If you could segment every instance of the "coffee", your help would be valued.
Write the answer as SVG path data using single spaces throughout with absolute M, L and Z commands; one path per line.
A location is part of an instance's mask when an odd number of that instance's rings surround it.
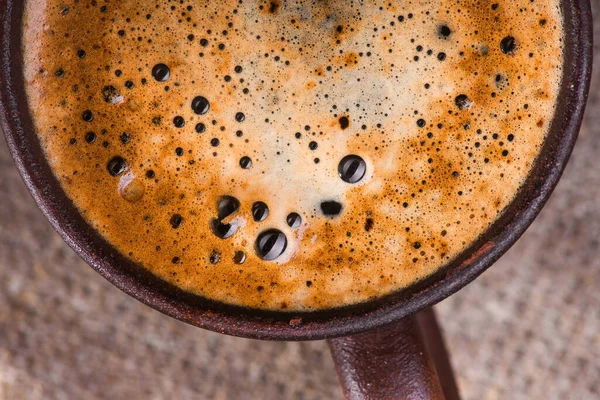
M 554 112 L 562 71 L 563 27 L 558 0 L 479 2 L 436 0 L 418 2 L 280 1 L 143 1 L 135 2 L 28 0 L 23 40 L 27 95 L 38 135 L 55 175 L 84 218 L 119 251 L 159 277 L 187 291 L 230 304 L 273 310 L 316 310 L 359 303 L 405 288 L 446 265 L 492 224 L 516 195 L 540 150 Z

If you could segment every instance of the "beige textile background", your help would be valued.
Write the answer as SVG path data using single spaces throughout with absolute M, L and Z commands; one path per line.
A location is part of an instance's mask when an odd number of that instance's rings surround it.
M 326 342 L 288 343 L 262 342 L 229 337 L 194 328 L 165 316 L 141 304 L 117 290 L 81 261 L 52 229 L 30 197 L 15 168 L 2 139 L 0 143 L 0 399 L 341 399 L 341 395 Z M 466 288 L 437 306 L 464 399 L 600 399 L 600 74 L 595 72 L 584 124 L 573 157 L 555 193 L 527 234 L 494 266 Z M 600 0 L 591 0 L 596 11 L 600 11 Z M 600 48 L 596 45 L 596 61 L 600 60 Z

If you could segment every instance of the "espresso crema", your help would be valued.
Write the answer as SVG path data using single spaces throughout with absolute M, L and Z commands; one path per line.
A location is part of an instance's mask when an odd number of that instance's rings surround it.
M 562 72 L 564 35 L 559 0 L 303 1 L 189 1 L 27 0 L 23 41 L 27 94 L 37 132 L 54 173 L 81 214 L 116 249 L 157 276 L 183 289 L 225 303 L 270 310 L 307 311 L 358 304 L 407 287 L 445 266 L 493 223 L 518 192 L 542 145 L 554 113 Z

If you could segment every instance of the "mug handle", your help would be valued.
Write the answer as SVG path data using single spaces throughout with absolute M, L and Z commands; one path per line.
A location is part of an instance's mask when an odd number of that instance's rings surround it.
M 441 332 L 432 307 L 413 315 L 407 316 L 399 321 L 361 334 L 328 340 L 345 399 L 352 400 L 421 399 L 446 400 L 460 400 L 459 394 Z

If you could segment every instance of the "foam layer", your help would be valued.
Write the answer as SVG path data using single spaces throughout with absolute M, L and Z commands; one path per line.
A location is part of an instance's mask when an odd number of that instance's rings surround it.
M 485 230 L 511 201 L 529 171 L 546 134 L 554 110 L 562 66 L 562 26 L 558 0 L 371 2 L 335 1 L 187 1 L 86 1 L 28 0 L 25 19 L 24 52 L 28 97 L 38 132 L 54 172 L 83 216 L 117 249 L 161 278 L 189 291 L 227 303 L 265 309 L 314 310 L 363 302 L 410 285 L 446 264 Z M 253 203 L 264 202 L 268 208 L 266 219 L 253 213 Z M 365 163 L 340 167 L 340 160 L 353 154 Z M 218 203 L 229 195 L 238 203 Z

